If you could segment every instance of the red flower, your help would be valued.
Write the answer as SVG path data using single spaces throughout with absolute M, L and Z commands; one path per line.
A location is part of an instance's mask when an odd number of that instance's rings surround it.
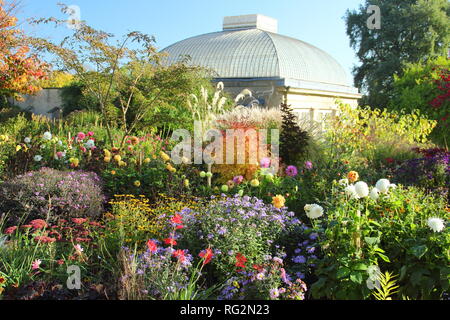
M 37 242 L 48 243 L 52 243 L 56 241 L 56 239 L 54 238 L 49 237 L 45 236 L 38 236 L 33 239 Z
M 0 284 L 2 284 L 6 282 L 5 278 L 1 277 L 0 278 Z
M 73 218 L 72 221 L 73 222 L 76 224 L 80 225 L 86 222 L 88 220 L 85 218 Z
M 246 257 L 240 253 L 239 252 L 236 256 L 236 261 L 235 265 L 236 267 L 245 269 L 246 268 L 245 264 L 247 261 Z
M 62 259 L 58 259 L 60 260 L 57 260 L 58 265 L 63 265 L 64 264 L 64 260 Z
M 209 248 L 205 250 L 201 252 L 200 251 L 199 257 L 203 259 L 204 259 L 203 264 L 203 265 L 207 265 L 212 259 L 214 255 L 212 250 Z
M 182 223 L 182 216 L 180 214 L 176 214 L 171 218 L 171 222 L 175 224 L 181 225 Z
M 180 225 L 176 226 L 176 229 L 183 229 L 184 227 L 184 225 Z
M 180 263 L 186 262 L 185 261 L 186 259 L 184 250 L 177 250 L 173 252 L 173 257 L 177 258 Z
M 17 226 L 12 226 L 14 227 L 10 227 L 6 229 L 4 233 L 7 235 L 9 235 L 13 233 L 14 233 L 17 228 Z
M 154 253 L 158 250 L 156 242 L 151 240 L 148 240 L 146 244 L 148 248 L 150 251 L 150 252 Z
M 174 246 L 178 244 L 177 243 L 175 239 L 173 238 L 168 238 L 164 240 L 164 243 L 168 245 Z
M 38 219 L 31 221 L 30 224 L 34 229 L 42 229 L 46 227 L 47 227 L 47 223 L 43 220 L 41 219 Z
M 392 158 L 386 158 L 385 160 L 386 162 L 391 164 L 395 162 L 396 161 Z

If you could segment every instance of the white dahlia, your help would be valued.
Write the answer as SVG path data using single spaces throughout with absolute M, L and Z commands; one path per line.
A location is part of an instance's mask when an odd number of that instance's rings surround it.
M 427 223 L 430 229 L 434 232 L 440 232 L 444 230 L 445 226 L 444 220 L 440 218 L 434 217 L 428 219 Z

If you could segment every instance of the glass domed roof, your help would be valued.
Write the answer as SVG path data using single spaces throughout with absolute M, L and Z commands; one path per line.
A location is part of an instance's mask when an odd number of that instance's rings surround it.
M 296 81 L 302 81 L 340 86 L 351 87 L 349 79 L 343 67 L 332 57 L 322 50 L 305 42 L 257 27 L 247 27 L 243 28 L 225 29 L 223 31 L 200 35 L 180 41 L 162 50 L 168 53 L 168 63 L 174 63 L 184 56 L 190 56 L 190 64 L 201 66 L 213 70 L 216 74 L 216 78 L 267 78 L 290 79 Z

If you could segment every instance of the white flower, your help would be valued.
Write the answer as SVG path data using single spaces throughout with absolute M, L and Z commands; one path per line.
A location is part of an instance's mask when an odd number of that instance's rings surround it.
M 380 195 L 379 196 L 379 191 L 376 187 L 372 189 L 369 195 L 371 199 L 376 200 L 374 201 L 378 200 Z
M 367 184 L 365 182 L 361 181 L 359 182 L 357 182 L 354 187 L 355 189 L 355 191 L 359 198 L 363 198 L 368 196 L 369 194 L 369 188 Z
M 34 161 L 37 162 L 43 161 L 41 160 L 43 159 L 42 156 L 38 155 L 37 155 L 34 157 Z
M 74 246 L 75 249 L 78 254 L 82 253 L 84 250 L 80 244 L 78 244 Z
M 344 186 L 348 186 L 349 182 L 349 180 L 347 179 L 342 179 L 338 181 L 339 185 Z
M 43 139 L 47 140 L 51 140 L 52 138 L 52 134 L 49 132 L 45 132 L 43 135 Z
M 434 217 L 428 219 L 427 223 L 430 229 L 435 232 L 439 232 L 443 231 L 445 227 L 445 223 L 444 222 L 441 218 Z
M 315 219 L 319 218 L 324 215 L 324 210 L 321 206 L 316 204 L 312 204 L 309 208 L 309 209 L 306 213 L 309 218 L 311 219 Z
M 397 187 L 397 185 L 395 184 L 390 184 L 389 188 L 396 189 Z
M 91 139 L 89 140 L 85 143 L 85 147 L 88 149 L 93 149 L 95 146 L 95 141 Z
M 304 207 L 305 212 L 308 212 L 310 210 L 311 206 L 310 204 L 306 204 Z
M 28 144 L 31 143 L 31 138 L 30 137 L 26 137 L 24 140 L 24 142 Z
M 391 184 L 390 185 L 390 181 L 386 179 L 380 179 L 376 184 L 376 188 L 382 193 L 387 193 Z
M 352 198 L 358 199 L 359 197 L 357 193 L 354 185 L 350 185 L 345 188 L 345 193 Z

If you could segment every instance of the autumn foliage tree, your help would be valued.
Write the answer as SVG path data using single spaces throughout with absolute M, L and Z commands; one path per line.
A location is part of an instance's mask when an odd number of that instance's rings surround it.
M 16 3 L 10 3 L 0 0 L 0 95 L 4 100 L 8 97 L 13 97 L 17 99 L 21 99 L 20 94 L 33 94 L 40 90 L 39 81 L 46 77 L 47 69 L 47 65 L 39 60 L 36 54 L 32 53 L 32 47 L 30 46 L 29 39 L 23 32 L 17 28 L 17 18 L 12 15 L 16 7 Z

